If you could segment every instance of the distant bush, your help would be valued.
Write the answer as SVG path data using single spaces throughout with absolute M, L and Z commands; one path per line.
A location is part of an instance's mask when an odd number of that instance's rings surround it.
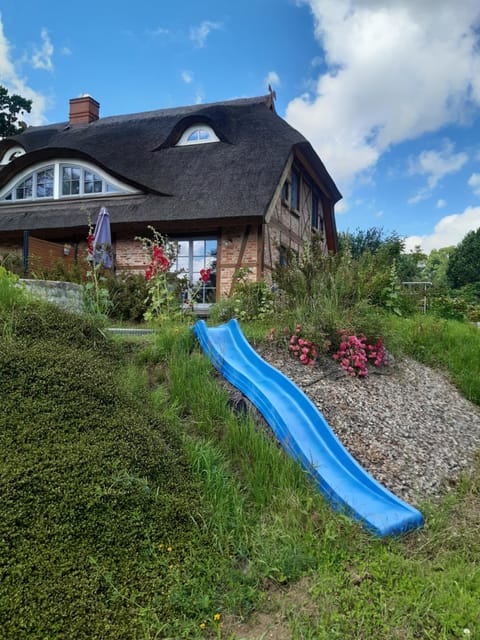
M 129 321 L 139 322 L 143 320 L 143 316 L 147 309 L 147 305 L 146 301 L 148 296 L 147 282 L 143 273 L 139 274 L 129 273 L 122 273 L 118 274 L 113 278 L 107 280 L 107 285 L 112 306 L 108 315 L 115 319 Z

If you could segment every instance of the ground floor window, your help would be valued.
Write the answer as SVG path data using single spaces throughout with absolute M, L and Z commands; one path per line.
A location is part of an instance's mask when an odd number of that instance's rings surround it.
M 197 292 L 195 298 L 195 302 L 200 303 L 214 303 L 216 300 L 216 276 L 217 254 L 217 238 L 193 238 L 191 239 L 181 239 L 175 240 L 178 250 L 175 264 L 172 270 L 176 272 L 180 277 L 184 277 L 190 288 Z M 207 282 L 203 283 L 200 273 L 204 273 L 210 268 L 210 275 Z

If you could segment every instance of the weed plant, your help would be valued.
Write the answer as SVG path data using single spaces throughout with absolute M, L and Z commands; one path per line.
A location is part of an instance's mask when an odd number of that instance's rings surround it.
M 373 254 L 367 251 L 355 260 L 347 247 L 337 255 L 325 255 L 321 241 L 314 237 L 300 257 L 292 253 L 287 258 L 287 265 L 275 268 L 274 279 L 278 288 L 278 299 L 281 322 L 291 328 L 299 323 L 310 338 L 318 345 L 329 343 L 336 349 L 339 344 L 339 331 L 344 330 L 351 335 L 363 334 L 375 342 L 382 336 L 382 313 L 390 312 L 400 316 L 408 311 L 411 303 L 401 292 L 395 267 L 386 251 L 379 250 Z

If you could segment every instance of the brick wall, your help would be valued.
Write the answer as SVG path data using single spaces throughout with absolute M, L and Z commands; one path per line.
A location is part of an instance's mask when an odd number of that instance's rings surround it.
M 133 239 L 116 239 L 114 250 L 115 250 L 116 268 L 119 271 L 123 271 L 127 270 L 134 271 L 144 271 L 151 259 L 146 255 L 140 242 Z
M 218 252 L 217 277 L 217 296 L 222 297 L 228 296 L 231 290 L 234 273 L 240 268 L 244 267 L 250 270 L 250 278 L 255 281 L 261 277 L 261 265 L 259 265 L 259 229 L 257 225 L 250 225 L 246 227 L 239 227 L 222 230 L 219 243 Z

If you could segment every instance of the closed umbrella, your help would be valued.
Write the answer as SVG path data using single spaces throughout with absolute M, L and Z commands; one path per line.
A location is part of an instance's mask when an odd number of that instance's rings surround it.
M 93 251 L 94 259 L 96 264 L 102 263 L 107 268 L 112 268 L 111 237 L 110 222 L 108 210 L 103 206 L 100 210 L 97 221 L 95 226 L 93 244 Z

